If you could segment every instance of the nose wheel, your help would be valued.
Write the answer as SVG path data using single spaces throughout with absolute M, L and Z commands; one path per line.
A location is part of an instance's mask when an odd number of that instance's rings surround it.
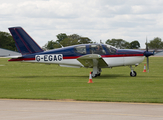
M 130 66 L 131 70 L 130 75 L 132 77 L 136 77 L 137 74 L 132 67 L 133 66 Z
M 130 72 L 130 76 L 132 77 L 136 77 L 137 73 L 134 71 L 132 72 Z

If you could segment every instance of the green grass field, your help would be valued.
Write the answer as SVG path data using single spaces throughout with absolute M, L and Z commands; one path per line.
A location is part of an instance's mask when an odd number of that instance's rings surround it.
M 75 68 L 68 68 L 60 67 L 57 65 L 51 64 L 53 65 L 26 63 L 12 62 L 8 62 L 6 58 L 0 58 L 0 98 L 19 99 L 48 99 L 52 100 L 61 99 L 68 99 L 88 101 L 99 101 L 136 102 L 159 103 L 163 103 L 163 57 L 150 57 L 150 72 L 143 73 L 143 70 L 145 61 L 135 68 L 135 70 L 137 73 L 137 77 L 130 77 L 129 72 L 130 74 L 130 69 L 128 66 L 122 67 L 118 67 L 110 69 L 108 68 L 102 69 L 102 73 L 100 77 L 92 78 L 94 83 L 88 84 L 89 77 L 89 73 L 93 69 L 79 68 L 81 69 Z

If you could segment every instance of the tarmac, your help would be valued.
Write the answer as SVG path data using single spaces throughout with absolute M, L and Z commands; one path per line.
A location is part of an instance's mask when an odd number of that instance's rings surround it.
M 60 100 L 26 100 L 4 99 L 0 99 L 0 120 L 163 120 L 163 104 L 138 103 L 128 103 L 108 102 L 86 102 L 82 101 Z

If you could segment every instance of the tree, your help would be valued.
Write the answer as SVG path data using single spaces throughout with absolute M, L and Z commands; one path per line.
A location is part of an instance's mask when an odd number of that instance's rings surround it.
M 128 48 L 130 47 L 130 43 L 125 41 L 126 40 L 120 39 L 112 39 L 110 40 L 109 38 L 106 42 L 106 44 L 108 44 L 116 47 L 117 48 L 123 49 Z
M 48 40 L 47 49 L 54 49 L 53 45 L 55 44 L 53 40 L 49 41 Z
M 140 44 L 136 39 L 134 42 L 133 40 L 130 44 L 130 49 L 139 49 L 140 48 Z
M 77 34 L 71 34 L 73 35 L 69 35 L 68 37 L 74 40 L 77 39 L 78 40 L 82 37 Z
M 58 40 L 57 40 L 59 43 L 66 38 L 67 38 L 67 35 L 65 33 L 61 33 L 57 35 Z
M 79 35 L 75 34 L 69 35 L 68 37 L 65 33 L 61 33 L 57 35 L 58 40 L 55 41 L 60 42 L 58 43 L 65 47 L 66 46 L 74 45 L 79 44 L 78 41 L 81 37 Z
M 78 41 L 79 44 L 85 44 L 92 43 L 91 39 L 90 39 L 87 37 L 80 37 L 80 39 Z
M 47 41 L 49 42 L 43 46 L 42 49 L 44 50 L 48 50 L 58 48 L 62 47 L 61 46 L 59 43 L 52 40 L 51 41 Z
M 80 44 L 84 44 L 93 43 L 88 37 L 82 37 L 77 34 L 67 35 L 65 33 L 61 33 L 57 35 L 58 40 L 54 41 L 53 40 L 49 41 L 47 42 L 49 43 L 47 43 L 42 47 L 44 50 L 49 49 L 47 50 L 52 49 L 59 48 L 63 46 L 64 47 L 72 45 Z
M 0 31 L 0 48 L 9 49 L 10 50 L 17 51 L 17 49 L 15 45 L 15 42 L 10 34 L 11 33 L 3 32 Z
M 67 36 L 67 38 L 66 38 L 60 42 L 63 46 L 67 46 L 81 44 L 85 44 L 92 43 L 91 39 L 90 39 L 87 37 L 82 37 L 76 34 L 72 34 L 72 35 Z
M 73 37 L 69 36 L 68 37 L 61 41 L 60 44 L 64 46 L 64 47 L 74 45 L 79 44 L 78 41 L 78 39 L 73 39 Z
M 161 38 L 158 37 L 154 38 L 154 39 L 149 42 L 151 43 L 148 43 L 148 47 L 151 49 L 155 49 L 155 50 L 159 49 L 163 49 L 163 41 L 162 43 Z

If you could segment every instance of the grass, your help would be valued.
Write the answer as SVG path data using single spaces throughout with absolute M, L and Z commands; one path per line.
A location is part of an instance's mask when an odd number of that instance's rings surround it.
M 48 99 L 52 100 L 61 99 L 68 99 L 88 101 L 101 101 L 124 102 L 135 102 L 158 103 L 163 103 L 163 57 L 150 57 L 150 72 L 143 73 L 143 70 L 145 61 L 135 68 L 135 70 L 137 73 L 137 77 L 130 77 L 129 72 L 130 74 L 130 68 L 126 66 L 124 67 L 116 67 L 112 69 L 102 69 L 102 73 L 100 77 L 92 78 L 94 83 L 90 84 L 87 83 L 89 79 L 89 73 L 93 69 L 77 68 L 69 68 L 59 67 L 58 65 L 34 64 L 30 63 L 8 62 L 6 58 L 0 58 L 0 98 L 19 99 Z

